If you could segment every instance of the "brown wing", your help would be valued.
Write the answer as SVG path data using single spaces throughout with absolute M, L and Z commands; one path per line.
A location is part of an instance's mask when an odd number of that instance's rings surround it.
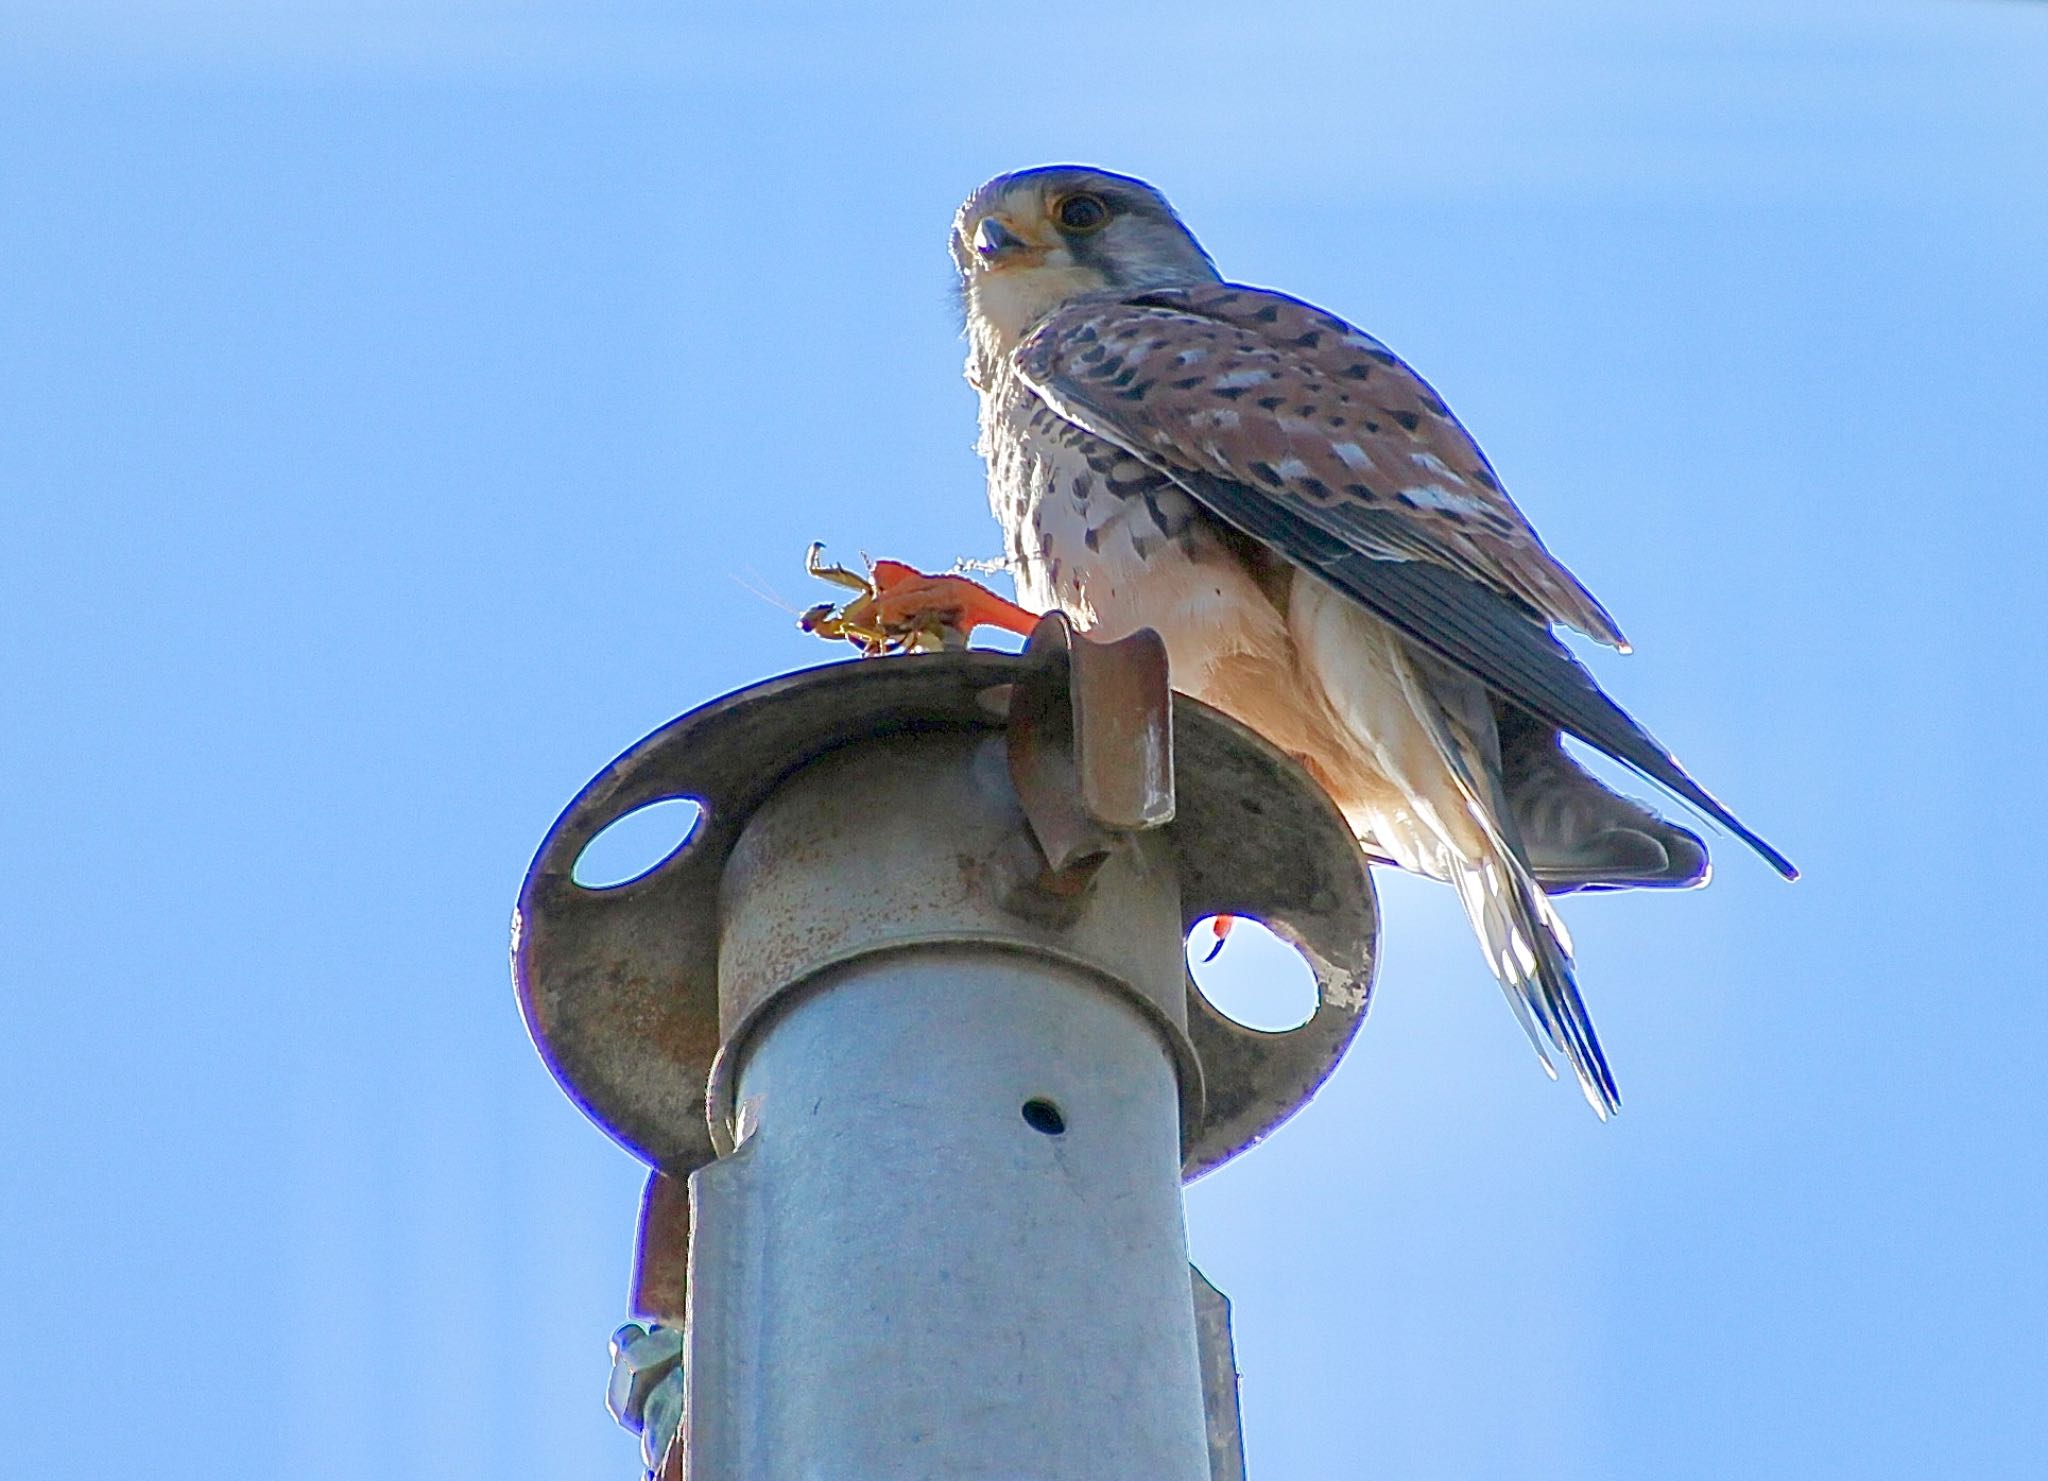
M 1324 578 L 1426 648 L 1477 677 L 1505 699 L 1640 771 L 1721 822 L 1790 878 L 1795 868 L 1688 776 L 1668 751 L 1611 700 L 1549 629 L 1557 621 L 1620 645 L 1612 620 L 1549 554 L 1503 492 L 1474 444 L 1425 384 L 1375 340 L 1328 314 L 1274 292 L 1226 285 L 1149 293 L 1129 300 L 1085 300 L 1049 315 L 1016 351 L 1017 369 L 1056 413 L 1171 476 L 1219 518 Z
M 1112 396 L 1122 421 L 1158 452 L 1184 465 L 1315 504 L 1332 523 L 1354 527 L 1362 545 L 1385 558 L 1430 560 L 1512 597 L 1540 616 L 1619 648 L 1628 646 L 1611 616 L 1547 550 L 1500 484 L 1475 442 L 1426 383 L 1380 342 L 1331 314 L 1275 292 L 1220 284 L 1155 292 L 1127 301 L 1078 305 L 1052 317 L 1018 354 L 1028 376 L 1039 354 L 1059 343 L 1067 374 Z

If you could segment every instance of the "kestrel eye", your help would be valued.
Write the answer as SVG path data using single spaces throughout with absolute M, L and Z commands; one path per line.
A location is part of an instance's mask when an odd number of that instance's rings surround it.
M 1111 214 L 1108 206 L 1100 197 L 1085 193 L 1078 193 L 1067 197 L 1058 203 L 1055 213 L 1058 224 L 1064 229 L 1077 232 L 1092 232 L 1107 224 Z

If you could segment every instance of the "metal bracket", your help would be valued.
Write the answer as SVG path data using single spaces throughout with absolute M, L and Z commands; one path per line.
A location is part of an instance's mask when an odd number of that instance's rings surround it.
M 683 1453 L 681 1418 L 684 1404 L 684 1334 L 679 1326 L 657 1326 L 650 1330 L 632 1322 L 616 1330 L 611 1340 L 612 1370 L 606 1398 L 607 1408 L 619 1425 L 642 1438 L 642 1457 L 651 1481 L 681 1481 Z
M 692 1229 L 692 1213 L 686 1180 L 670 1176 L 657 1168 L 650 1172 L 640 1210 L 631 1287 L 630 1309 L 635 1313 L 679 1328 L 685 1320 L 688 1264 Z
M 681 1252 L 689 1240 L 681 1181 L 716 1155 L 706 1112 L 707 1081 L 722 1040 L 719 1012 L 720 877 L 750 814 L 787 779 L 825 753 L 880 737 L 936 730 L 989 732 L 1021 720 L 1025 739 L 1011 735 L 1013 777 L 1046 858 L 1069 868 L 1092 850 L 1084 829 L 1061 841 L 1047 797 L 1079 798 L 1075 813 L 1097 830 L 1159 829 L 1178 873 L 1185 929 L 1209 914 L 1264 921 L 1300 948 L 1317 977 L 1319 1006 L 1307 1024 L 1279 1034 L 1253 1030 L 1224 1017 L 1188 983 L 1187 1034 L 1201 1063 L 1205 1100 L 1185 1143 L 1185 1177 L 1198 1177 L 1261 1139 L 1303 1106 L 1343 1053 L 1365 1015 L 1375 956 L 1377 911 L 1364 859 L 1337 809 L 1295 763 L 1253 733 L 1185 696 L 1133 704 L 1131 695 L 1164 695 L 1156 639 L 1125 646 L 1077 642 L 1061 621 L 1043 628 L 1025 655 L 966 651 L 830 664 L 767 681 L 694 710 L 638 743 L 593 780 L 553 826 L 524 882 L 512 929 L 515 987 L 533 1042 L 565 1091 L 610 1135 L 673 1183 L 649 1190 L 638 1285 L 649 1315 L 679 1316 Z M 694 798 L 704 810 L 692 837 L 646 875 L 607 890 L 578 885 L 572 870 L 588 842 L 614 821 L 651 803 Z M 1067 789 L 1050 779 L 1063 765 L 1074 779 Z M 1070 724 L 1057 724 L 1063 689 Z
M 1049 866 L 1048 885 L 1055 894 L 1068 894 L 1084 886 L 1111 848 L 1113 833 L 1151 830 L 1171 822 L 1175 814 L 1172 712 L 1166 649 L 1157 634 L 1145 628 L 1115 643 L 1098 643 L 1075 634 L 1065 613 L 1053 612 L 1041 619 L 1024 651 L 1042 662 L 1012 690 L 1008 719 L 1008 768 L 1024 812 Z
M 1010 776 L 1033 832 L 1054 872 L 1068 871 L 1108 851 L 1108 834 L 1162 828 L 1174 818 L 1174 695 L 1167 684 L 1165 645 L 1149 627 L 1113 643 L 1097 643 L 1076 633 L 1064 612 L 1048 612 L 1024 646 L 1024 656 L 1041 660 L 1010 695 Z

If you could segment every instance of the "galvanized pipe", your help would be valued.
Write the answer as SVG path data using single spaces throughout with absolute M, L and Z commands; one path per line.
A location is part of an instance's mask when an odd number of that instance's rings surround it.
M 739 1153 L 696 1174 L 697 1233 L 687 1353 L 690 1476 L 697 1481 L 894 1478 L 1207 1481 L 1210 1471 L 1180 1195 L 1178 1106 L 1172 1067 L 1151 1024 L 1089 974 L 1068 965 L 965 945 L 871 957 L 840 968 L 764 1032 L 739 1079 L 745 1136 Z
M 663 1481 L 1097 1481 L 1243 1481 L 1226 1302 L 1186 1265 L 1178 1185 L 1248 1148 L 1300 1108 L 1338 1061 L 1367 1010 L 1376 914 L 1363 861 L 1341 814 L 1287 758 L 1223 718 L 1169 694 L 1157 639 L 1088 644 L 1053 615 L 1021 656 L 969 651 L 790 674 L 711 702 L 645 738 L 594 778 L 551 829 L 522 887 L 512 935 L 519 1005 L 546 1065 L 584 1112 L 654 1170 L 641 1216 L 631 1323 L 616 1334 L 610 1403 Z M 1318 979 L 1318 1010 L 1300 1029 L 1260 1034 L 1229 1021 L 1190 989 L 1182 955 L 1185 930 L 1210 912 L 1259 918 L 1296 941 Z M 576 864 L 595 836 L 639 807 L 685 796 L 703 806 L 692 837 L 641 878 L 609 888 L 580 883 Z
M 1080 898 L 1053 897 L 993 736 L 930 735 L 881 741 L 814 764 L 756 811 L 726 868 L 721 981 L 729 1037 L 712 1094 L 729 1108 L 738 1150 L 696 1174 L 686 1354 L 689 1475 L 697 1481 L 790 1481 L 790 1477 L 1206 1481 L 1211 1473 L 1180 1191 L 1186 1053 L 1179 894 L 1164 848 L 1125 836 Z

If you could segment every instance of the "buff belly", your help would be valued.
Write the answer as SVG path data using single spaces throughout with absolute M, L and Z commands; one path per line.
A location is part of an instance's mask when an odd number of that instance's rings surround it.
M 1300 760 L 1324 786 L 1370 849 L 1414 871 L 1444 878 L 1445 818 L 1418 816 L 1413 794 L 1388 778 L 1442 772 L 1401 681 L 1407 646 L 1392 629 L 1311 575 L 1289 571 L 1277 590 L 1246 568 L 1214 525 L 1178 487 L 1154 488 L 1142 496 L 1079 503 L 1059 492 L 1071 475 L 1056 465 L 1040 470 L 1030 498 L 999 512 L 1008 528 L 1029 532 L 1012 550 L 1020 602 L 1038 609 L 1062 608 L 1093 634 L 1111 640 L 1148 627 L 1165 638 L 1175 687 L 1225 712 Z M 1451 818 L 1448 829 L 1455 837 L 1464 818 Z

